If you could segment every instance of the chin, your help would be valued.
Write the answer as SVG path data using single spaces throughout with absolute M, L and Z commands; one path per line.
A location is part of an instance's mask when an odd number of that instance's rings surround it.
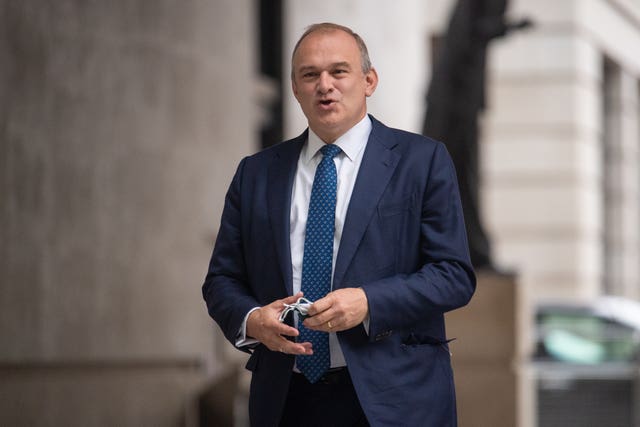
M 328 121 L 323 121 L 319 122 L 321 128 L 322 128 L 331 133 L 335 133 L 339 131 L 340 128 L 341 130 L 342 125 L 340 122 Z

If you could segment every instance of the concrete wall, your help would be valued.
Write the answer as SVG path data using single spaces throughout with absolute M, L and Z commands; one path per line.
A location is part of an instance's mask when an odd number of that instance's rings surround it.
M 486 181 L 485 204 L 490 228 L 496 242 L 497 256 L 502 264 L 518 268 L 522 274 L 524 288 L 531 292 L 531 301 L 559 297 L 586 298 L 602 293 L 607 274 L 622 274 L 624 278 L 613 292 L 637 298 L 638 281 L 631 278 L 638 263 L 639 246 L 637 200 L 638 167 L 637 140 L 637 90 L 615 94 L 615 111 L 604 112 L 603 68 L 605 56 L 621 67 L 627 80 L 639 81 L 640 67 L 637 55 L 631 53 L 640 50 L 640 20 L 617 3 L 601 0 L 554 2 L 520 0 L 513 2 L 512 15 L 528 15 L 537 23 L 534 29 L 509 38 L 496 46 L 492 60 L 491 97 L 484 142 Z M 612 193 L 624 193 L 618 207 L 612 207 L 624 221 L 621 254 L 626 265 L 615 271 L 606 271 L 604 267 L 605 237 L 615 231 L 606 226 L 604 211 Z M 605 135 L 604 121 L 619 115 L 624 141 L 618 142 L 626 160 L 615 165 L 603 161 L 604 144 L 611 144 L 614 134 Z M 614 167 L 613 174 L 625 174 L 610 188 L 604 188 L 606 168 Z
M 477 289 L 469 305 L 446 314 L 446 326 L 448 339 L 454 339 L 449 345 L 454 373 L 459 426 L 513 427 L 517 425 L 519 412 L 518 399 L 523 390 L 519 389 L 519 368 L 524 355 L 520 353 L 522 335 L 520 325 L 522 318 L 530 315 L 519 309 L 520 303 L 519 287 L 514 276 L 479 273 L 477 280 Z M 486 399 L 489 392 L 491 397 Z
M 532 298 L 591 296 L 599 293 L 602 273 L 601 257 L 602 208 L 601 203 L 601 145 L 600 85 L 602 62 L 596 48 L 577 32 L 572 22 L 576 15 L 574 2 L 515 2 L 516 13 L 528 14 L 537 23 L 534 29 L 509 38 L 495 48 L 491 92 L 491 105 L 487 116 L 484 150 L 486 162 L 486 196 L 489 226 L 496 241 L 496 253 L 501 263 L 518 268 L 523 274 L 523 284 L 532 294 Z
M 0 425 L 165 426 L 189 423 L 188 409 L 204 381 L 216 375 L 224 354 L 216 344 L 217 335 L 205 311 L 200 292 L 227 187 L 239 158 L 256 150 L 253 95 L 254 67 L 253 1 L 118 1 L 114 2 L 30 1 L 0 1 L 0 344 Z

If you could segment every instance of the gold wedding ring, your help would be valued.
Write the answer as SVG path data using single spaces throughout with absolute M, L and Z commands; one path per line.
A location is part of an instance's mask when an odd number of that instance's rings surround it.
M 332 329 L 332 326 L 330 321 L 327 322 L 328 329 Z

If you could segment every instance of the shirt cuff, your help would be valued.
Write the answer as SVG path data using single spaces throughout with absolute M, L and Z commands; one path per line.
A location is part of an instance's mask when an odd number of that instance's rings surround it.
M 364 328 L 367 335 L 369 335 L 370 319 L 369 312 L 367 312 L 365 319 L 363 319 L 362 323 Z M 362 289 L 361 285 L 359 288 Z
M 259 341 L 251 337 L 247 337 L 246 332 L 247 321 L 250 314 L 261 307 L 255 307 L 248 312 L 245 317 L 242 323 L 236 336 L 235 346 L 239 348 L 242 347 L 259 345 Z
M 370 318 L 368 313 L 362 323 L 364 328 L 367 335 L 369 335 Z

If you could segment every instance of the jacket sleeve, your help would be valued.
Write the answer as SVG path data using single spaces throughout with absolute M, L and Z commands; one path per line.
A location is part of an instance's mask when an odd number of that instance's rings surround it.
M 243 188 L 243 174 L 247 159 L 243 159 L 238 168 L 227 192 L 219 230 L 206 277 L 202 289 L 203 296 L 210 316 L 217 322 L 227 339 L 234 345 L 238 337 L 238 333 L 247 314 L 251 309 L 260 305 L 249 291 L 243 245 L 244 238 L 242 225 L 243 221 L 242 202 L 241 197 Z
M 428 168 L 427 179 L 421 205 L 420 220 L 420 242 L 419 246 L 421 266 L 418 270 L 409 274 L 399 274 L 362 284 L 368 299 L 370 322 L 369 337 L 373 342 L 391 334 L 393 330 L 409 327 L 430 316 L 443 313 L 466 305 L 475 291 L 475 277 L 470 261 L 466 233 L 454 166 L 448 153 L 443 145 L 438 143 Z

